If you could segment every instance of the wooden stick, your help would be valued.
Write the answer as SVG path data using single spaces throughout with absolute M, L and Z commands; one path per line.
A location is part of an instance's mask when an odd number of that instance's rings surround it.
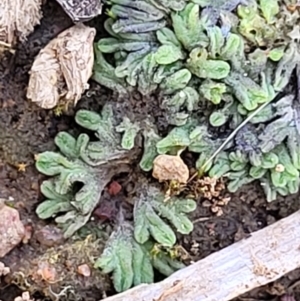
M 251 236 L 209 256 L 177 272 L 159 283 L 147 285 L 143 284 L 120 294 L 105 299 L 105 301 L 227 301 L 255 288 L 274 281 L 289 272 L 300 267 L 300 211 L 299 211 L 263 229 L 251 234 Z

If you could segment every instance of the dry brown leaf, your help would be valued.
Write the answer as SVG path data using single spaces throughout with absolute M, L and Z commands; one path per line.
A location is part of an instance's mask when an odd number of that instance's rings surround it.
M 44 48 L 39 53 L 34 62 L 30 72 L 30 78 L 27 93 L 27 98 L 41 107 L 47 109 L 51 109 L 58 105 L 59 101 L 67 105 L 73 101 L 74 107 L 81 97 L 82 93 L 89 87 L 87 83 L 92 74 L 92 70 L 94 62 L 93 46 L 93 42 L 96 32 L 94 28 L 88 27 L 82 24 L 78 24 L 61 33 Z
M 26 38 L 34 29 L 34 25 L 40 24 L 40 20 L 42 17 L 42 13 L 41 8 L 42 0 L 0 0 L 0 41 L 3 46 L 5 43 L 10 44 L 14 44 L 16 40 L 16 34 L 19 36 L 21 41 L 26 39 Z
M 189 172 L 188 168 L 181 158 L 179 156 L 165 155 L 160 155 L 155 158 L 155 159 L 153 163 L 153 174 L 152 172 L 153 177 L 159 180 L 160 182 L 165 181 L 174 180 L 184 184 L 188 181 L 189 177 Z

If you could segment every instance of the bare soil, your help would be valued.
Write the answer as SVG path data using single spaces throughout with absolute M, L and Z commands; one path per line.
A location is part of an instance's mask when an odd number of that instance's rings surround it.
M 27 290 L 26 281 L 30 282 L 29 275 L 33 278 L 33 271 L 46 256 L 60 257 L 55 264 L 60 273 L 67 273 L 63 287 L 51 286 L 50 290 L 57 299 L 64 297 L 63 290 L 70 285 L 77 288 L 73 290 L 74 300 L 98 300 L 107 295 L 114 294 L 109 278 L 96 271 L 92 275 L 93 280 L 87 280 L 77 274 L 75 267 L 84 262 L 84 257 L 73 256 L 78 249 L 85 250 L 88 255 L 95 256 L 101 249 L 111 226 L 108 222 L 104 223 L 101 242 L 84 240 L 77 242 L 63 240 L 58 234 L 54 237 L 42 238 L 46 226 L 53 227 L 52 221 L 41 221 L 36 217 L 35 208 L 42 199 L 38 188 L 43 178 L 34 167 L 34 155 L 43 151 L 55 149 L 53 140 L 57 132 L 64 130 L 73 132 L 77 127 L 72 117 L 74 112 L 68 115 L 56 116 L 53 112 L 40 109 L 28 102 L 25 97 L 28 80 L 28 72 L 38 51 L 60 32 L 71 25 L 70 20 L 55 1 L 49 1 L 43 8 L 44 17 L 41 24 L 24 44 L 19 44 L 14 55 L 7 53 L 0 63 L 0 197 L 8 200 L 10 205 L 18 210 L 31 238 L 8 254 L 2 261 L 13 270 L 18 270 L 22 266 L 24 271 L 17 284 Z M 179 237 L 179 247 L 182 258 L 196 261 L 241 239 L 245 239 L 254 232 L 289 215 L 299 209 L 300 201 L 299 195 L 279 199 L 271 203 L 267 203 L 260 187 L 255 184 L 249 185 L 233 195 L 227 194 L 223 189 L 217 198 L 210 200 L 202 196 L 198 197 L 198 207 L 191 217 L 194 222 L 194 230 L 189 236 Z M 287 275 L 276 282 L 253 291 L 236 299 L 245 301 L 264 300 L 280 300 L 284 294 L 290 294 L 300 301 L 300 269 Z M 142 114 L 151 114 L 163 134 L 166 130 L 166 124 L 155 99 L 146 100 L 136 96 L 121 107 Z M 91 83 L 91 87 L 75 109 L 84 108 L 99 110 L 104 102 L 114 97 L 111 93 L 101 88 L 95 83 Z M 131 173 L 118 176 L 117 181 L 122 187 L 122 193 L 128 195 L 134 194 L 134 181 L 140 176 L 133 165 Z M 0 301 L 11 301 L 22 291 L 7 278 L 5 283 L 0 283 Z M 50 289 L 42 282 L 35 282 L 35 286 L 30 288 L 37 300 L 45 300 L 44 293 Z M 20 164 L 26 164 L 25 170 L 21 171 Z M 93 221 L 88 227 L 93 228 Z M 68 271 L 64 272 L 67 264 Z

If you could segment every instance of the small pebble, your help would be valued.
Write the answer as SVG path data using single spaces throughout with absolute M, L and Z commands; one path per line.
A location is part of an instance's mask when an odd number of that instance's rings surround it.
M 78 266 L 77 270 L 78 274 L 79 274 L 85 277 L 90 277 L 91 273 L 91 270 L 87 264 L 83 264 L 79 266 Z
M 56 227 L 51 225 L 46 225 L 46 226 L 39 230 L 35 232 L 35 237 L 38 241 L 41 244 L 45 246 L 52 247 L 52 246 L 62 244 L 64 241 L 64 239 L 62 231 Z
M 8 206 L 2 201 L 0 208 L 0 242 L 1 240 L 0 249 L 0 258 L 3 257 L 19 244 L 22 240 L 25 235 L 25 228 L 22 222 L 21 223 L 19 212 L 15 209 Z
M 160 155 L 155 158 L 155 159 L 153 163 L 153 169 L 152 176 L 160 181 L 160 182 L 165 181 L 174 180 L 184 184 L 188 181 L 189 177 L 189 170 L 187 166 L 179 156 L 165 155 Z

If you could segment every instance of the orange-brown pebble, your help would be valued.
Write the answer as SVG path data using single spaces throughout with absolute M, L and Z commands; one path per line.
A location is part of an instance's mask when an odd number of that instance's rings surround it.
M 159 180 L 160 182 L 165 181 L 174 180 L 184 184 L 188 181 L 189 177 L 189 171 L 187 166 L 181 158 L 181 157 L 177 156 L 167 155 L 160 155 L 155 158 L 155 159 L 153 163 L 153 174 L 152 172 L 153 177 Z
M 49 264 L 50 263 L 45 262 L 41 262 L 39 265 L 39 270 L 38 268 L 37 274 L 42 277 L 43 280 L 47 282 L 52 283 L 56 281 L 57 275 L 56 269 Z
M 91 271 L 90 267 L 86 264 L 81 264 L 83 265 L 78 266 L 77 270 L 78 274 L 79 274 L 85 277 L 89 277 L 91 275 Z

